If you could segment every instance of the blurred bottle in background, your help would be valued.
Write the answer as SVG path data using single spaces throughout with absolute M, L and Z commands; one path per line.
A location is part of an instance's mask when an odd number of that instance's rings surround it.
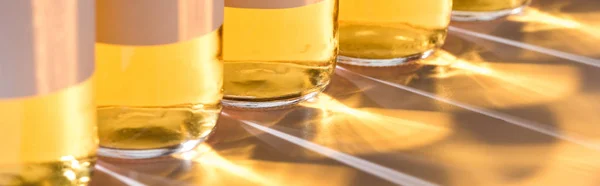
M 427 57 L 444 44 L 451 15 L 452 0 L 372 0 L 340 0 L 340 55 L 337 62 L 361 66 L 393 66 L 402 64 L 406 62 Z
M 96 115 L 95 109 L 93 76 L 94 70 L 94 0 L 59 0 L 47 1 L 25 0 L 5 0 L 0 2 L 0 77 L 0 144 L 0 185 L 50 185 L 73 186 L 87 185 L 90 179 L 90 174 L 94 166 L 97 146 Z
M 457 21 L 486 21 L 495 19 L 509 15 L 519 13 L 529 4 L 531 0 L 454 0 L 452 18 L 452 20 Z

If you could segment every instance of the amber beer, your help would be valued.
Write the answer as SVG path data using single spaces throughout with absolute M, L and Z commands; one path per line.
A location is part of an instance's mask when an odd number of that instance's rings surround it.
M 224 104 L 235 107 L 251 108 L 274 107 L 296 103 L 309 98 L 324 89 L 329 82 L 334 68 L 337 51 L 337 0 L 225 0 L 224 47 L 223 53 L 225 66 L 224 89 Z
M 430 55 L 438 48 L 443 45 L 447 32 L 447 28 L 449 24 L 452 4 L 452 0 L 340 0 L 340 55 L 338 62 L 355 65 L 366 66 L 392 66 L 401 64 L 408 61 L 424 58 Z
M 222 97 L 221 27 L 223 20 L 224 0 L 97 0 L 97 76 L 98 120 L 101 149 L 99 153 L 104 156 L 123 158 L 150 158 L 189 150 L 204 140 L 213 129 L 221 109 L 220 101 Z
M 491 20 L 512 14 L 516 14 L 522 11 L 530 2 L 530 0 L 454 0 L 453 8 L 452 19 L 456 21 L 482 21 Z
M 78 186 L 87 185 L 96 159 L 97 140 L 95 102 L 93 97 L 94 51 L 94 0 L 55 0 L 49 1 L 27 0 L 1 0 L 0 5 L 0 50 L 0 123 L 0 186 L 29 185 L 44 185 Z

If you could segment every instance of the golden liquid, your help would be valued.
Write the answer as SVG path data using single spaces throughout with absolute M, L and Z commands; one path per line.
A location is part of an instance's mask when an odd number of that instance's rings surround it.
M 98 97 L 98 121 L 101 146 L 119 149 L 152 149 L 168 147 L 180 144 L 190 140 L 195 140 L 204 138 L 212 131 L 221 109 L 220 102 L 222 94 L 221 29 L 192 40 L 171 44 L 152 46 L 125 46 L 96 43 L 96 51 L 98 86 L 97 93 Z
M 340 55 L 348 57 L 367 59 L 388 59 L 401 58 L 422 53 L 440 47 L 444 42 L 449 24 L 452 4 L 452 0 L 340 0 Z
M 461 11 L 496 11 L 516 8 L 528 3 L 529 0 L 454 0 L 453 9 Z
M 325 0 L 321 2 L 301 7 L 282 9 L 265 9 L 225 8 L 224 45 L 225 74 L 224 81 L 225 99 L 242 100 L 265 101 L 299 97 L 306 94 L 317 91 L 327 85 L 334 68 L 337 49 L 337 0 Z
M 71 186 L 86 185 L 90 178 L 90 174 L 94 164 L 97 145 L 96 116 L 95 105 L 93 97 L 93 80 L 90 79 L 82 83 L 47 95 L 14 99 L 0 99 L 0 142 L 0 150 L 0 185 L 52 185 Z

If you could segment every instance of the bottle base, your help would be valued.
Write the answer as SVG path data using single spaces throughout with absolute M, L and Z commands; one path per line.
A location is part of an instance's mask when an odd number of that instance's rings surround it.
M 222 101 L 222 104 L 226 107 L 237 109 L 263 109 L 278 108 L 290 106 L 295 105 L 299 103 L 312 98 L 324 91 L 327 86 L 330 83 L 328 82 L 320 86 L 305 92 L 309 93 L 300 94 L 293 96 L 287 96 L 278 98 L 266 99 L 249 99 L 247 98 L 243 99 L 239 99 L 234 96 L 225 96 Z
M 125 159 L 145 159 L 154 158 L 176 154 L 186 152 L 192 150 L 200 144 L 205 141 L 205 137 L 201 139 L 191 140 L 175 146 L 161 148 L 151 149 L 143 149 L 139 150 L 133 149 L 118 149 L 99 146 L 101 147 L 98 150 L 98 155 L 105 157 Z
M 452 17 L 452 21 L 468 22 L 473 21 L 489 21 L 508 16 L 521 13 L 529 4 L 529 2 L 527 2 L 522 5 L 518 7 L 512 9 L 508 9 L 495 11 L 458 11 L 454 10 L 453 9 L 451 19 Z
M 166 107 L 138 107 L 116 106 L 98 107 L 98 125 L 100 141 L 100 148 L 98 152 L 99 156 L 128 159 L 141 159 L 154 158 L 187 151 L 191 150 L 204 141 L 213 131 L 221 110 L 221 104 L 186 104 Z
M 365 59 L 357 58 L 342 56 L 338 56 L 338 63 L 350 65 L 369 67 L 388 67 L 402 65 L 409 62 L 427 58 L 434 54 L 436 50 L 432 49 L 421 53 L 410 55 L 405 57 L 390 59 Z
M 7 165 L 5 164 L 0 165 L 0 185 L 50 185 L 73 186 L 79 186 L 86 185 L 89 183 L 94 166 L 96 161 L 95 157 L 76 158 L 72 156 L 62 156 L 60 160 L 49 162 L 30 163 L 12 164 Z

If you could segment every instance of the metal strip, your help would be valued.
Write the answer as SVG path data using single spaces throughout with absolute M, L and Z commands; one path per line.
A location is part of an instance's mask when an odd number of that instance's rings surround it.
M 456 27 L 449 27 L 450 32 L 455 32 L 475 37 L 508 45 L 520 48 L 525 49 L 552 56 L 584 64 L 595 67 L 600 67 L 600 59 L 596 59 L 560 51 L 546 48 L 529 44 L 511 40 L 506 39 L 494 36 L 484 34 L 471 31 Z

